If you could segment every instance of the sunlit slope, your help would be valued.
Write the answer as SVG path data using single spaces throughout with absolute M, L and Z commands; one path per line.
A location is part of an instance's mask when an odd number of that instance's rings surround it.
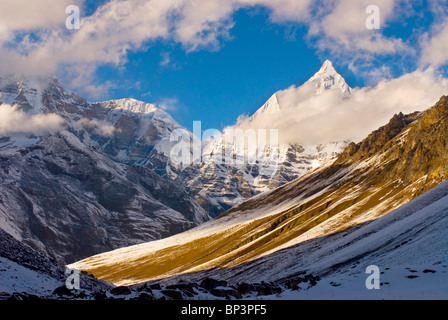
M 70 266 L 92 273 L 97 277 L 117 284 L 128 285 L 182 273 L 214 268 L 225 268 L 237 265 L 289 246 L 317 237 L 344 230 L 354 225 L 381 217 L 448 179 L 448 98 L 443 96 L 434 107 L 423 113 L 394 116 L 387 125 L 375 131 L 359 144 L 352 144 L 333 162 L 271 192 L 259 195 L 230 210 L 213 220 L 187 232 L 162 240 L 125 248 L 91 257 Z

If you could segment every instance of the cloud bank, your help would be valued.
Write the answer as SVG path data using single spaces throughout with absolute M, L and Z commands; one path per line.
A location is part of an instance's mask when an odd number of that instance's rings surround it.
M 0 135 L 7 135 L 19 133 L 32 134 L 40 134 L 57 131 L 61 129 L 64 122 L 64 119 L 55 114 L 42 114 L 30 115 L 21 110 L 17 106 L 13 106 L 6 104 L 2 104 L 0 107 Z
M 439 100 L 442 95 L 448 95 L 448 79 L 441 78 L 428 71 L 417 71 L 392 80 L 383 80 L 374 87 L 358 88 L 353 89 L 350 97 L 343 97 L 339 89 L 329 90 L 317 96 L 306 96 L 302 99 L 303 95 L 300 87 L 292 87 L 276 93 L 280 111 L 251 118 L 240 119 L 237 125 L 244 129 L 252 128 L 279 129 L 279 143 L 296 143 L 304 145 L 311 145 L 348 140 L 359 142 L 374 130 L 388 123 L 392 116 L 401 112 L 406 114 L 418 111 L 423 111 L 432 106 Z

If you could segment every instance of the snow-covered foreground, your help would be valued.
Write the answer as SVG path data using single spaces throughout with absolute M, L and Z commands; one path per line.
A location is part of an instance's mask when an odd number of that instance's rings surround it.
M 3 257 L 0 257 L 0 293 L 27 292 L 25 293 L 36 295 L 50 295 L 54 289 L 62 285 L 63 283 L 41 272 L 37 271 L 21 266 L 21 265 Z
M 264 257 L 256 261 L 229 269 L 216 272 L 215 276 L 231 277 L 232 281 L 269 280 L 280 280 L 303 270 L 321 276 L 321 280 L 314 286 L 305 290 L 293 291 L 287 290 L 279 295 L 262 297 L 265 299 L 448 299 L 448 182 L 445 182 L 435 188 L 383 217 L 341 233 L 311 240 Z M 380 269 L 380 289 L 367 289 L 366 282 L 371 273 L 366 273 L 366 268 L 372 264 Z
M 438 265 L 420 265 L 407 267 L 397 266 L 389 268 L 381 269 L 380 280 L 381 282 L 380 289 L 367 289 L 366 281 L 370 274 L 348 275 L 335 275 L 326 277 L 320 280 L 317 285 L 308 289 L 295 291 L 291 290 L 287 290 L 278 295 L 258 297 L 255 299 L 280 300 L 382 300 L 448 300 L 448 265 Z

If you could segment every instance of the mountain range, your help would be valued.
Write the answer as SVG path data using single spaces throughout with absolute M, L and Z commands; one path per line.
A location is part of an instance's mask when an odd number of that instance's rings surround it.
M 302 108 L 302 102 L 327 95 L 349 100 L 353 90 L 329 61 L 325 61 L 320 70 L 304 84 L 277 92 L 251 116 L 243 117 L 212 139 L 203 139 L 180 125 L 170 115 L 153 104 L 130 99 L 91 102 L 68 90 L 54 77 L 29 78 L 21 75 L 0 77 L 0 111 L 7 120 L 0 121 L 0 176 L 1 276 L 4 280 L 0 292 L 26 291 L 51 297 L 64 293 L 64 266 L 82 271 L 82 283 L 89 291 L 78 294 L 77 298 L 113 297 L 124 292 L 130 297 L 140 297 L 144 291 L 147 298 L 189 298 L 202 294 L 201 298 L 253 297 L 252 293 L 269 296 L 276 291 L 277 297 L 296 297 L 297 283 L 313 287 L 320 278 L 325 286 L 305 292 L 318 294 L 357 280 L 368 264 L 381 265 L 403 276 L 408 265 L 438 276 L 427 283 L 433 284 L 443 279 L 446 272 L 446 224 L 448 112 L 448 98 L 444 96 L 430 109 L 409 114 L 397 113 L 383 126 L 372 132 L 360 142 L 351 142 L 350 137 L 337 141 L 312 142 L 278 132 L 278 139 L 272 135 L 292 113 L 303 119 L 314 115 L 312 109 Z M 181 142 L 190 147 L 199 141 L 202 158 L 185 166 L 173 161 L 173 149 Z M 248 138 L 251 132 L 268 132 L 271 145 L 262 145 L 263 137 L 256 136 L 258 149 L 226 139 L 226 133 L 239 130 Z M 28 277 L 16 282 L 12 270 L 18 270 Z M 252 164 L 244 160 L 255 153 L 260 157 Z M 236 290 L 241 284 L 250 286 L 251 290 Z M 180 139 L 173 139 L 177 132 L 182 132 Z M 196 151 L 187 147 L 190 157 Z M 179 281 L 186 285 L 174 287 Z
M 194 134 L 181 126 L 167 113 L 154 105 L 132 99 L 125 99 L 91 103 L 75 93 L 65 89 L 55 77 L 28 78 L 21 75 L 0 78 L 0 103 L 30 117 L 55 115 L 63 123 L 54 132 L 22 132 L 16 127 L 12 133 L 5 131 L 0 139 L 2 201 L 0 207 L 2 228 L 21 241 L 63 263 L 72 262 L 91 255 L 130 245 L 163 238 L 187 230 L 204 222 L 243 201 L 264 191 L 273 189 L 295 179 L 323 161 L 341 152 L 348 142 L 303 147 L 296 144 L 282 144 L 278 146 L 273 170 L 263 174 L 263 163 L 237 165 L 233 163 L 216 162 L 207 156 L 220 150 L 230 150 L 230 158 L 243 157 L 246 150 L 232 148 L 233 141 L 229 143 L 218 137 L 203 147 L 203 160 L 182 168 L 171 160 L 171 151 L 178 141 L 173 141 L 172 136 L 177 129 L 187 133 L 182 139 L 189 144 L 197 138 Z M 328 60 L 317 74 L 301 87 L 315 94 L 321 94 L 326 90 L 337 90 L 344 96 L 351 91 Z M 272 97 L 252 118 L 262 118 L 280 108 L 278 104 L 272 109 Z M 265 155 L 273 152 L 265 149 Z M 237 123 L 234 128 L 244 127 Z
M 169 115 L 151 105 L 128 100 L 115 102 L 89 103 L 78 95 L 64 89 L 56 79 L 48 77 L 31 81 L 21 77 L 14 79 L 1 79 L 0 100 L 7 104 L 17 106 L 18 110 L 33 115 L 55 114 L 64 120 L 63 126 L 56 132 L 39 134 L 31 133 L 21 133 L 5 134 L 1 139 L 0 151 L 1 165 L 1 188 L 0 219 L 2 228 L 22 242 L 62 263 L 66 263 L 93 254 L 121 247 L 125 242 L 129 245 L 162 238 L 188 229 L 210 219 L 209 215 L 183 190 L 173 182 L 158 175 L 153 165 L 142 165 L 150 151 L 155 150 L 169 138 L 169 132 L 178 125 Z M 143 152 L 139 143 L 152 139 Z M 110 127 L 114 132 L 102 132 Z
M 97 277 L 121 285 L 130 285 L 170 278 L 195 280 L 209 276 L 221 278 L 237 283 L 243 281 L 280 281 L 305 271 L 326 275 L 358 263 L 363 259 L 377 264 L 387 255 L 391 257 L 404 251 L 401 263 L 413 263 L 414 255 L 422 254 L 425 258 L 414 259 L 431 264 L 447 263 L 443 250 L 431 249 L 430 237 L 445 237 L 444 222 L 439 226 L 433 226 L 434 221 L 444 221 L 446 209 L 446 184 L 438 189 L 441 193 L 431 193 L 405 208 L 405 205 L 447 180 L 448 97 L 442 97 L 436 105 L 426 111 L 407 115 L 399 114 L 393 117 L 388 124 L 371 133 L 368 137 L 358 144 L 352 143 L 334 160 L 275 190 L 256 196 L 224 213 L 217 218 L 184 233 L 158 241 L 120 249 L 88 258 L 70 266 L 91 273 Z M 432 206 L 433 202 L 443 206 L 435 211 L 418 211 L 426 205 Z M 426 215 L 428 220 L 423 224 L 416 223 Z M 386 227 L 396 231 L 385 232 Z

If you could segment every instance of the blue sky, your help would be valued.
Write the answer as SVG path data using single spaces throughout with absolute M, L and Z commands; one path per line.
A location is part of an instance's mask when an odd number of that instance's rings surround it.
M 431 68 L 445 75 L 448 58 L 448 36 L 447 1 L 378 0 L 374 1 L 342 0 L 301 1 L 291 0 L 149 0 L 101 0 L 61 0 L 56 4 L 51 0 L 35 0 L 32 7 L 23 0 L 4 0 L 0 6 L 0 32 L 0 69 L 4 72 L 24 72 L 56 74 L 67 87 L 93 101 L 130 97 L 160 105 L 180 123 L 191 129 L 193 120 L 202 120 L 203 127 L 220 129 L 234 123 L 240 114 L 252 114 L 276 91 L 301 84 L 316 73 L 325 59 L 330 59 L 351 87 L 373 86 L 383 79 L 393 79 L 415 71 Z M 68 31 L 64 27 L 66 17 L 65 6 L 76 3 L 81 9 L 81 30 Z M 365 8 L 375 2 L 381 13 L 381 30 L 368 30 L 365 26 L 366 15 Z M 24 7 L 16 14 L 13 3 L 24 1 Z
M 294 84 L 301 84 L 318 71 L 322 63 L 321 58 L 301 40 L 307 31 L 299 26 L 280 26 L 269 23 L 267 14 L 260 9 L 257 15 L 244 11 L 235 14 L 235 24 L 231 32 L 231 38 L 223 43 L 218 49 L 187 52 L 177 43 L 157 43 L 145 52 L 138 52 L 129 56 L 129 61 L 121 71 L 112 66 L 101 70 L 103 79 L 116 78 L 124 79 L 125 87 L 113 88 L 110 92 L 112 98 L 130 97 L 149 102 L 168 104 L 167 111 L 184 126 L 191 127 L 193 120 L 201 120 L 206 128 L 220 128 L 234 123 L 240 114 L 251 114 L 261 107 L 272 94 L 279 90 L 284 89 Z

